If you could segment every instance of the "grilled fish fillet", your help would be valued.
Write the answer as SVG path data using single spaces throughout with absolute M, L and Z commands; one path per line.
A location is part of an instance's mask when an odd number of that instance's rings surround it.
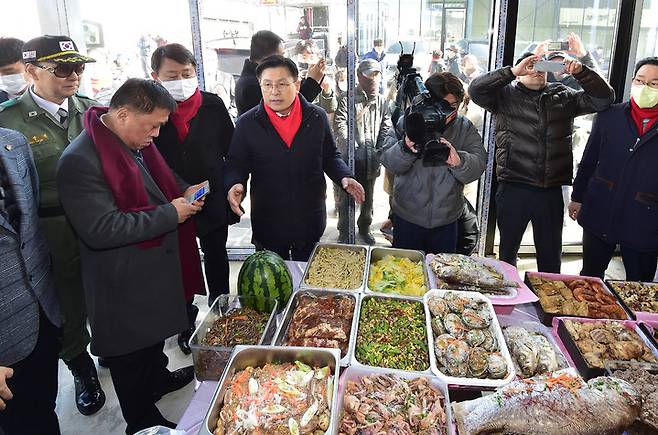
M 641 396 L 628 382 L 608 377 L 595 378 L 586 383 L 578 375 L 571 375 L 572 371 L 568 369 L 544 376 L 539 376 L 523 381 L 515 381 L 499 389 L 496 393 L 470 401 L 452 404 L 460 435 L 494 434 L 537 435 L 618 435 L 634 422 L 641 410 Z M 572 378 L 574 382 L 558 383 L 551 381 Z
M 470 257 L 458 254 L 436 254 L 430 266 L 437 277 L 450 283 L 456 283 L 473 286 L 498 289 L 508 287 L 519 287 L 517 282 L 505 280 L 502 274 Z

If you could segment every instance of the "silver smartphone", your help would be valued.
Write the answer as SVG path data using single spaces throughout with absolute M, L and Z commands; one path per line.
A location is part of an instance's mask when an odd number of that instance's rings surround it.
M 563 73 L 567 67 L 565 62 L 552 61 L 544 60 L 540 60 L 534 64 L 534 70 L 540 72 Z
M 567 41 L 549 41 L 547 45 L 547 49 L 550 51 L 564 51 L 569 50 L 569 42 Z
M 208 194 L 210 193 L 210 188 L 208 183 L 205 183 L 197 190 L 191 195 L 186 198 L 186 199 L 190 204 L 204 197 Z

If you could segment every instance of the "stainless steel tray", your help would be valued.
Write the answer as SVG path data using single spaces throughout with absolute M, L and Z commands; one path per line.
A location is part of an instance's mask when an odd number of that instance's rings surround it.
M 327 296 L 336 296 L 338 295 L 354 299 L 354 308 L 347 352 L 340 360 L 340 365 L 345 367 L 349 365 L 353 351 L 353 347 L 354 341 L 352 337 L 355 333 L 357 321 L 356 311 L 360 294 L 349 291 L 324 290 L 310 289 L 298 289 L 291 297 L 286 308 L 284 315 L 273 342 L 273 346 L 286 346 L 287 338 L 287 332 L 298 304 L 298 298 L 302 295 L 307 293 L 318 297 Z
M 317 243 L 314 248 L 309 261 L 307 263 L 303 277 L 299 288 L 311 289 L 330 290 L 343 291 L 362 292 L 366 284 L 368 263 L 370 248 L 364 245 L 341 244 L 335 243 Z M 365 258 L 363 276 L 359 287 L 352 289 L 338 289 L 317 287 L 306 283 L 310 267 L 319 249 L 324 247 L 344 249 L 354 251 L 358 251 L 362 250 L 365 251 Z
M 356 329 L 352 335 L 353 343 L 349 344 L 353 351 L 351 361 L 351 366 L 371 367 L 375 367 L 359 362 L 356 356 L 356 344 L 358 337 L 360 322 L 361 308 L 363 303 L 369 299 L 373 298 L 402 300 L 420 304 L 423 308 L 426 325 L 427 323 L 427 311 L 422 300 L 422 299 L 392 295 L 378 294 L 372 294 L 370 295 L 363 295 L 359 300 L 355 314 L 357 320 Z M 419 371 L 409 371 L 401 370 L 410 373 L 419 373 L 427 375 L 432 375 L 429 352 L 431 351 L 429 342 L 427 343 L 428 351 L 428 365 L 427 369 Z
M 213 303 L 206 315 L 194 332 L 190 340 L 190 346 L 193 357 L 196 379 L 200 381 L 206 380 L 219 381 L 233 350 L 234 346 L 211 346 L 203 343 L 204 338 L 216 320 L 227 315 L 229 311 L 247 306 L 255 307 L 255 298 L 251 296 L 229 295 L 220 295 Z M 261 339 L 253 345 L 269 345 L 272 341 L 276 332 L 276 314 L 279 309 L 277 300 L 272 298 L 264 298 L 273 304 L 273 308 L 266 324 Z
M 444 397 L 444 411 L 446 414 L 446 433 L 450 435 L 454 434 L 452 419 L 452 412 L 447 384 L 440 379 L 432 375 L 422 374 L 400 370 L 382 368 L 366 366 L 351 366 L 342 372 L 341 379 L 337 402 L 338 412 L 334 414 L 334 420 L 333 425 L 338 433 L 342 419 L 345 393 L 348 381 L 360 379 L 365 376 L 374 375 L 391 375 L 406 379 L 414 379 L 423 376 L 428 378 L 430 384 L 441 391 Z
M 407 258 L 414 262 L 421 262 L 426 290 L 429 291 L 430 288 L 425 259 L 425 255 L 422 251 L 391 248 L 376 247 L 371 249 L 370 254 L 368 258 L 366 279 L 365 282 L 365 293 L 368 294 L 387 295 L 398 296 L 406 298 L 412 298 L 416 300 L 422 300 L 424 296 L 413 296 L 403 295 L 396 293 L 383 293 L 372 290 L 369 286 L 369 280 L 372 263 L 381 259 L 388 255 L 400 258 Z
M 339 365 L 340 351 L 336 349 L 330 349 L 295 347 L 249 346 L 236 346 L 226 369 L 213 396 L 211 404 L 198 435 L 213 435 L 229 381 L 236 371 L 242 370 L 249 366 L 256 367 L 262 366 L 267 363 L 275 362 L 284 363 L 298 360 L 311 366 L 329 366 L 333 374 L 333 395 L 330 406 L 331 411 L 330 424 L 325 434 L 334 434 L 333 420 L 337 410 L 337 401 L 339 378 Z

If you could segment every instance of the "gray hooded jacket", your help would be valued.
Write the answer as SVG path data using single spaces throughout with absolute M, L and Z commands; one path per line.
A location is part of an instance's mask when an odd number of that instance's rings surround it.
M 424 167 L 421 158 L 403 150 L 404 142 L 398 136 L 394 127 L 389 130 L 384 147 L 381 153 L 381 159 L 383 166 L 395 175 L 392 208 L 394 213 L 403 219 L 425 228 L 434 228 L 455 222 L 462 214 L 464 205 L 463 192 L 464 185 L 477 180 L 485 170 L 487 154 L 483 146 L 481 137 L 471 122 L 463 116 L 458 116 L 444 133 L 443 137 L 455 147 L 461 159 L 461 164 L 453 168 L 446 165 L 435 167 Z

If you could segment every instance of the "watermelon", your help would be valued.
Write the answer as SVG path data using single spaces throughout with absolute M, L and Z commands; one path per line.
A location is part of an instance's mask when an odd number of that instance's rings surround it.
M 275 253 L 267 250 L 262 250 L 256 252 L 248 257 L 241 267 L 238 278 L 238 295 L 250 297 L 244 301 L 244 305 L 248 305 L 262 312 L 271 312 L 274 304 L 269 298 L 277 299 L 279 311 L 285 307 L 293 291 L 292 277 L 282 257 Z

